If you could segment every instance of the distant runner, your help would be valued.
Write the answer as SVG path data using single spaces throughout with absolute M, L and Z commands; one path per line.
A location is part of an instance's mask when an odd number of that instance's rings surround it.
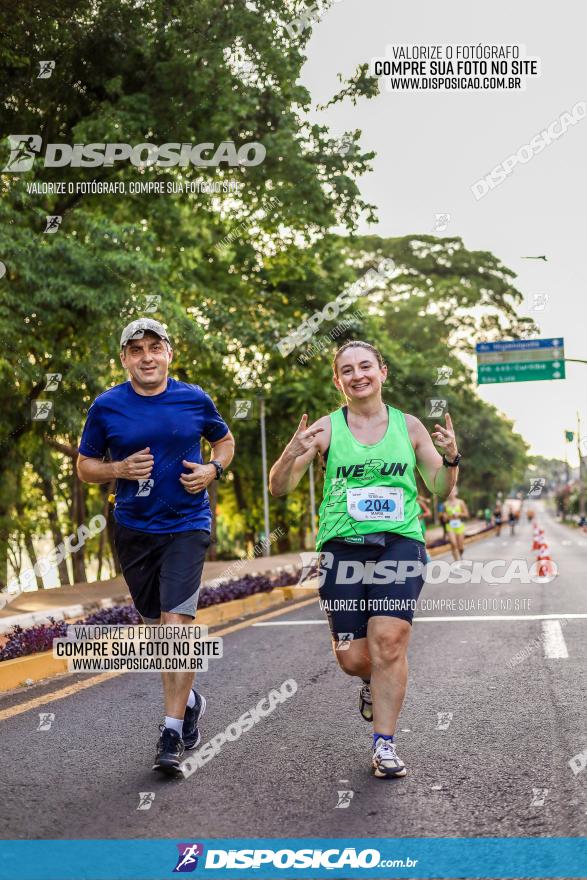
M 498 537 L 501 533 L 501 529 L 503 514 L 501 502 L 498 500 L 496 502 L 493 515 L 494 519 L 494 524 L 497 530 L 496 533 Z
M 445 498 L 456 481 L 460 457 L 450 417 L 447 413 L 444 426 L 437 424 L 432 437 L 443 453 L 442 458 L 423 424 L 416 418 L 382 402 L 382 387 L 389 373 L 378 350 L 366 342 L 352 341 L 341 346 L 333 361 L 333 382 L 345 399 L 345 406 L 309 425 L 306 413 L 270 474 L 270 491 L 277 496 L 293 491 L 319 452 L 325 467 L 324 495 L 321 506 L 317 548 L 320 552 L 320 595 L 329 619 L 335 656 L 343 672 L 364 680 L 360 693 L 360 715 L 373 723 L 372 773 L 381 779 L 406 775 L 406 767 L 396 752 L 394 735 L 407 684 L 407 651 L 415 605 L 423 585 L 425 550 L 417 502 L 416 467 L 430 492 Z
M 451 548 L 452 554 L 455 561 L 461 560 L 464 552 L 464 538 L 465 526 L 462 518 L 469 518 L 469 512 L 466 504 L 463 499 L 459 498 L 457 492 L 457 486 L 455 485 L 452 490 L 445 503 L 444 509 L 447 517 L 446 532 Z
M 167 377 L 173 353 L 164 325 L 152 319 L 138 319 L 123 329 L 120 344 L 120 360 L 130 379 L 105 391 L 91 404 L 81 439 L 77 467 L 79 478 L 89 483 L 108 483 L 116 478 L 115 545 L 123 573 L 137 611 L 146 624 L 191 624 L 195 618 L 203 564 L 210 541 L 211 515 L 206 487 L 221 475 L 234 456 L 234 439 L 210 397 L 199 386 Z M 194 672 L 161 672 L 166 710 L 153 768 L 168 775 L 181 775 L 180 764 L 184 749 L 195 749 L 201 739 L 198 723 L 206 708 L 206 699 L 192 688 Z M 203 436 L 213 448 L 213 461 L 202 463 L 200 440 Z M 112 460 L 104 460 L 108 451 Z

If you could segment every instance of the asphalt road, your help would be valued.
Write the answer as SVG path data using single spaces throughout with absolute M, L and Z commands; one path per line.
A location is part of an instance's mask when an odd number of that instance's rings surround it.
M 78 690 L 88 677 L 75 674 L 0 697 L 0 727 L 2 736 L 0 822 L 2 838 L 190 838 L 281 836 L 343 837 L 450 836 L 574 836 L 587 834 L 587 769 L 574 775 L 568 761 L 587 748 L 586 698 L 587 538 L 541 514 L 560 576 L 549 584 L 440 584 L 427 586 L 422 598 L 474 602 L 466 611 L 419 611 L 410 648 L 410 685 L 396 739 L 409 773 L 403 780 L 381 781 L 370 776 L 370 728 L 357 713 L 357 684 L 338 670 L 330 650 L 329 634 L 316 601 L 225 635 L 224 656 L 200 676 L 200 688 L 208 698 L 202 741 L 209 740 L 286 679 L 295 679 L 297 692 L 187 779 L 169 780 L 150 771 L 161 718 L 159 676 L 151 673 L 119 675 Z M 532 559 L 529 524 L 523 523 L 512 539 L 506 526 L 501 535 L 469 546 L 467 559 Z M 40 712 L 55 714 L 49 730 L 38 730 Z M 149 809 L 138 809 L 141 792 L 148 792 Z M 483 601 L 497 599 L 501 609 L 484 610 Z M 10 713 L 37 697 L 40 703 L 16 714 Z M 534 617 L 551 614 L 563 619 L 557 624 Z M 68 686 L 74 691 L 62 699 L 50 699 Z M 338 791 L 346 791 L 347 807 L 338 806 Z M 493 620 L 490 615 L 514 618 Z

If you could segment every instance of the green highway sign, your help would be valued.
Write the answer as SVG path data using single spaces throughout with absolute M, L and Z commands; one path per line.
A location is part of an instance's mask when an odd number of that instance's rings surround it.
M 478 365 L 478 384 L 485 384 L 541 380 L 565 379 L 565 366 L 564 361 L 549 361 L 547 362 L 532 362 Z
M 483 364 L 506 363 L 536 361 L 544 361 L 564 359 L 564 348 L 543 349 L 539 349 L 519 351 L 507 351 L 501 352 L 497 351 L 477 354 L 477 361 L 478 365 Z
M 491 343 L 478 343 L 476 347 L 478 376 L 478 384 L 489 384 L 511 382 L 565 379 L 564 342 L 563 338 L 550 338 L 548 339 L 513 340 Z

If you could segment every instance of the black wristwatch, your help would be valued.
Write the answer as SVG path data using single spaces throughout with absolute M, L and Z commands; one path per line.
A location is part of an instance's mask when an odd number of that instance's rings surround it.
M 462 457 L 461 454 L 458 453 L 452 462 L 448 461 L 443 452 L 442 459 L 443 465 L 448 468 L 457 467 Z
M 224 468 L 220 462 L 216 460 L 213 460 L 208 463 L 214 465 L 216 471 L 216 475 L 215 479 L 220 480 L 224 472 Z

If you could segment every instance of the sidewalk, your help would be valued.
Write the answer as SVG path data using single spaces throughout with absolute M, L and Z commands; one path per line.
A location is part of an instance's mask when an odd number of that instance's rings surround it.
M 108 608 L 128 600 L 129 594 L 122 575 L 112 579 L 91 583 L 78 583 L 70 586 L 23 592 L 0 610 L 0 634 L 5 633 L 14 625 L 31 626 L 36 623 L 47 623 L 49 615 L 59 619 L 77 618 L 100 608 Z M 202 586 L 217 579 L 228 580 L 247 574 L 262 574 L 286 568 L 299 568 L 301 564 L 299 552 L 238 560 L 209 561 L 204 564 Z M 428 527 L 426 537 L 428 545 L 442 537 L 442 527 Z M 467 534 L 478 531 L 482 525 L 481 521 L 471 520 L 467 525 Z

